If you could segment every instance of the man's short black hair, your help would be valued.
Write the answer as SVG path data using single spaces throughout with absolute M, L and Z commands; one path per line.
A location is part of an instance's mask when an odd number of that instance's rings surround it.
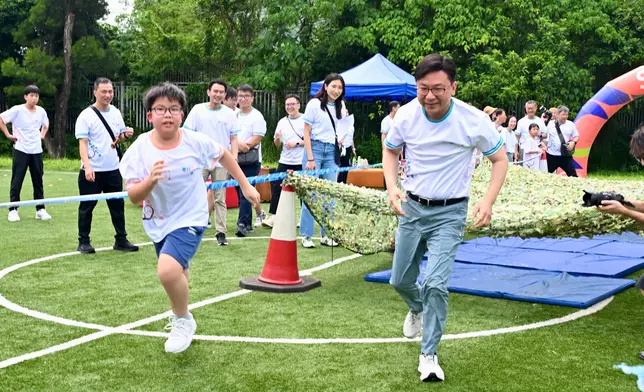
M 446 72 L 451 83 L 455 82 L 456 74 L 456 66 L 454 60 L 450 57 L 443 56 L 438 54 L 431 54 L 424 57 L 418 64 L 416 68 L 415 77 L 416 81 L 422 78 L 429 73 L 441 71 Z
M 254 96 L 254 91 L 252 86 L 248 84 L 243 84 L 237 88 L 238 92 L 246 92 L 250 94 L 252 96 Z
M 393 100 L 395 101 L 390 101 L 389 103 L 389 107 L 390 111 L 396 107 L 401 105 L 400 104 L 400 103 L 401 102 Z
M 296 99 L 298 104 L 301 104 L 301 98 L 296 94 L 289 94 L 285 96 L 285 101 L 291 98 L 292 98 Z
M 40 95 L 40 91 L 38 87 L 35 85 L 29 85 L 25 87 L 24 91 L 24 95 L 28 95 L 32 93 Z
M 112 84 L 111 80 L 107 78 L 103 77 L 100 77 L 96 79 L 94 83 L 94 90 L 97 90 L 100 84 Z
M 225 91 L 229 90 L 228 89 L 228 86 L 224 79 L 220 78 L 216 78 L 211 81 L 210 82 L 208 86 L 208 90 L 210 90 L 214 84 L 218 84 L 223 86 Z
M 226 99 L 236 98 L 237 96 L 237 90 L 234 88 L 233 87 L 229 87 L 227 90 L 225 98 Z
M 162 98 L 166 98 L 169 100 L 178 102 L 182 110 L 184 110 L 186 105 L 186 96 L 185 92 L 175 85 L 169 82 L 165 82 L 152 87 L 144 94 L 143 103 L 146 113 L 150 111 L 156 100 Z

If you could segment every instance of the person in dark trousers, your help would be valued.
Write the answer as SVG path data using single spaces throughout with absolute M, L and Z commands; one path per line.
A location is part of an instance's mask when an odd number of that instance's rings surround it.
M 548 133 L 547 164 L 549 173 L 553 173 L 559 168 L 565 171 L 568 177 L 578 177 L 574 165 L 572 155 L 564 155 L 562 152 L 562 139 L 566 144 L 563 148 L 570 152 L 573 151 L 579 138 L 579 134 L 574 122 L 568 120 L 569 109 L 562 105 L 557 108 L 558 110 L 555 121 L 550 121 L 547 127 Z
M 78 183 L 80 195 L 117 192 L 121 192 L 123 188 L 122 178 L 119 169 L 119 155 L 117 151 L 117 142 L 133 135 L 133 128 L 126 128 L 120 111 L 110 104 L 114 94 L 112 83 L 108 78 L 98 78 L 94 84 L 95 103 L 81 112 L 76 122 L 75 135 L 79 142 L 79 150 L 82 162 Z M 110 212 L 112 223 L 116 231 L 114 249 L 124 251 L 138 251 L 138 247 L 128 242 L 125 228 L 124 199 L 111 199 L 106 201 Z M 93 213 L 97 201 L 86 201 L 80 203 L 78 213 L 78 238 L 79 242 L 77 250 L 82 253 L 95 253 L 90 241 L 90 235 Z
M 35 200 L 44 199 L 43 178 L 43 155 L 42 142 L 48 130 L 49 124 L 48 118 L 44 109 L 38 105 L 40 91 L 36 85 L 30 85 L 25 88 L 24 93 L 25 104 L 15 106 L 0 114 L 0 128 L 8 139 L 14 142 L 12 172 L 10 191 L 10 202 L 20 202 L 20 194 L 27 169 L 29 169 L 33 187 L 33 196 Z M 35 218 L 39 220 L 48 220 L 52 219 L 45 209 L 45 205 L 37 205 Z M 13 222 L 21 221 L 16 207 L 9 208 L 8 221 Z M 7 123 L 12 123 L 12 134 L 7 127 Z
M 301 101 L 300 97 L 294 94 L 288 94 L 285 99 L 285 107 L 287 115 L 278 122 L 274 136 L 274 143 L 277 147 L 282 149 L 276 172 L 285 172 L 289 170 L 298 171 L 302 170 L 302 158 L 304 151 L 304 144 L 303 140 L 304 130 L 304 122 L 303 115 L 300 111 L 301 105 Z M 273 181 L 271 184 L 271 199 L 269 213 L 269 217 L 262 222 L 263 226 L 273 227 L 275 217 L 281 193 L 281 185 L 282 181 Z

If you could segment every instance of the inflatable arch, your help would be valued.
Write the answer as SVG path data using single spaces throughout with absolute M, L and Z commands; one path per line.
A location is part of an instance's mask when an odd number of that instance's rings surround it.
M 583 105 L 574 121 L 579 132 L 580 136 L 579 140 L 574 156 L 574 162 L 577 172 L 580 177 L 586 177 L 588 161 L 590 150 L 593 143 L 602 126 L 606 123 L 608 119 L 625 105 L 630 102 L 644 95 L 644 66 L 641 66 L 609 82 L 587 102 Z

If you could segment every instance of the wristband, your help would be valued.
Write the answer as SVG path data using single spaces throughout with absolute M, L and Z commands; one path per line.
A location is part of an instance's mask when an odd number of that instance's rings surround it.
M 314 162 L 314 159 L 308 159 L 308 162 Z

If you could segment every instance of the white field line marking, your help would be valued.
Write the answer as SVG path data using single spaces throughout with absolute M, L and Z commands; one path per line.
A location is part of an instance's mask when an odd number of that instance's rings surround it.
M 99 331 L 64 343 L 41 350 L 11 358 L 0 362 L 0 369 L 5 368 L 26 361 L 64 350 L 117 333 L 124 333 L 133 328 L 137 328 L 163 319 L 171 315 L 171 311 L 166 312 L 134 322 L 122 325 L 116 328 L 107 326 L 76 321 L 55 316 L 25 308 L 8 300 L 0 294 L 0 305 L 17 312 L 35 318 L 70 326 L 94 329 L 98 329 Z M 62 254 L 49 256 L 15 265 L 0 271 L 0 278 L 15 270 L 41 262 L 78 254 L 80 252 L 69 252 Z M 253 292 L 249 290 L 239 290 L 234 292 L 208 299 L 189 305 L 189 309 L 195 309 Z M 358 254 L 354 254 L 335 260 L 314 268 L 316 271 L 334 266 L 344 261 L 362 257 Z M 240 239 L 269 239 L 269 237 L 245 237 Z M 313 269 L 301 270 L 301 274 L 310 275 Z M 95 249 L 102 251 L 113 249 L 110 247 Z M 137 244 L 139 246 L 150 245 L 152 242 Z M 205 238 L 207 242 L 216 238 Z
M 229 336 L 195 335 L 194 340 L 235 342 L 254 343 L 295 344 L 311 345 L 312 344 L 366 344 L 389 343 L 397 343 L 420 342 L 421 338 L 409 339 L 401 337 L 402 338 L 272 338 Z M 610 297 L 588 308 L 578 311 L 562 317 L 534 323 L 512 327 L 483 331 L 479 331 L 455 334 L 444 335 L 441 340 L 449 340 L 464 339 L 497 335 L 524 331 L 562 324 L 590 315 L 599 311 L 606 307 L 615 297 Z M 165 338 L 169 337 L 169 333 L 137 330 L 123 330 L 117 329 L 119 333 L 143 336 L 157 337 L 161 337 Z

